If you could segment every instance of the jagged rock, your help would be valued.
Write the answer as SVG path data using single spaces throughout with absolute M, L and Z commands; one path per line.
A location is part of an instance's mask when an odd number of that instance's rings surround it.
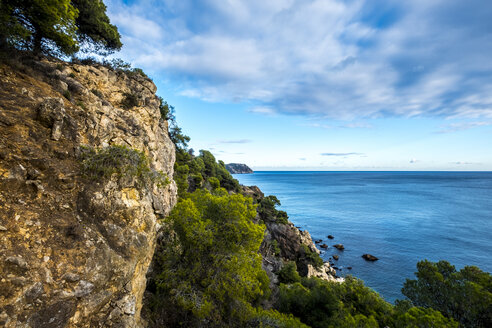
M 337 248 L 339 250 L 344 250 L 344 245 L 342 244 L 335 244 L 333 247 Z
M 363 258 L 367 261 L 375 261 L 379 260 L 378 258 L 370 254 L 363 254 L 362 257 Z
M 69 282 L 76 282 L 80 280 L 80 276 L 78 274 L 74 273 L 67 273 L 63 275 L 62 278 L 63 279 Z
M 241 193 L 246 196 L 252 197 L 254 200 L 258 201 L 258 200 L 263 198 L 264 196 L 263 192 L 256 186 L 241 186 L 242 190 Z
M 21 257 L 17 256 L 10 256 L 5 259 L 5 262 L 13 264 L 17 266 L 22 269 L 28 269 L 28 265 L 26 261 Z

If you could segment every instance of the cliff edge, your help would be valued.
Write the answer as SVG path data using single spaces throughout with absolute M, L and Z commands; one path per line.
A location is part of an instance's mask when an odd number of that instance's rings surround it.
M 141 327 L 140 310 L 146 283 L 145 276 L 154 252 L 158 218 L 166 216 L 176 201 L 176 186 L 172 180 L 175 151 L 167 131 L 167 122 L 161 118 L 155 84 L 143 74 L 115 70 L 101 65 L 88 66 L 45 59 L 14 65 L 0 65 L 0 327 Z M 139 175 L 117 174 L 121 159 L 138 159 L 145 172 L 161 177 L 161 183 L 141 180 Z M 108 150 L 103 157 L 100 149 Z

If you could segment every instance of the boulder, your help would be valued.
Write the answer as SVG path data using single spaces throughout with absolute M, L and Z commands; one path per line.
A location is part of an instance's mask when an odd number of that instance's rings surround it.
M 338 261 L 339 260 L 339 256 L 337 255 L 333 255 L 333 259 Z
M 334 239 L 334 236 L 332 235 L 328 235 L 327 238 L 330 239 Z
M 321 248 L 327 249 L 328 247 L 328 245 L 324 244 L 320 245 Z
M 344 248 L 343 244 L 335 244 L 333 247 L 337 248 L 339 250 L 344 250 Z
M 362 257 L 363 258 L 367 261 L 375 261 L 379 260 L 378 258 L 370 254 L 363 254 Z

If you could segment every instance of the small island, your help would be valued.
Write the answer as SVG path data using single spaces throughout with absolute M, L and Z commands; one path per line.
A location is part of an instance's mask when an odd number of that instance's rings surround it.
M 226 169 L 232 174 L 247 174 L 254 173 L 254 171 L 245 164 L 237 163 L 230 163 L 225 165 Z

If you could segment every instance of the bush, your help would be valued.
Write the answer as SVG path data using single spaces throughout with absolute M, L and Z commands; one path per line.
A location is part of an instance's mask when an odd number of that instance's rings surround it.
M 63 93 L 63 95 L 66 99 L 71 101 L 72 97 L 72 96 L 69 90 L 65 90 Z
M 254 315 L 254 308 L 258 302 L 269 295 L 268 278 L 261 266 L 262 261 L 258 251 L 262 241 L 265 227 L 252 223 L 256 213 L 252 200 L 241 195 L 228 195 L 227 192 L 217 196 L 205 190 L 197 190 L 187 198 L 180 200 L 166 220 L 170 230 L 175 232 L 177 238 L 170 241 L 161 248 L 161 252 L 155 256 L 158 260 L 155 269 L 158 274 L 156 279 L 157 293 L 156 307 L 164 309 L 168 326 L 200 327 L 217 325 L 241 327 Z
M 401 306 L 394 307 L 375 292 L 364 285 L 361 280 L 348 276 L 345 283 L 330 282 L 315 278 L 302 278 L 300 283 L 288 285 L 282 284 L 280 288 L 278 307 L 281 312 L 290 313 L 300 318 L 302 322 L 314 328 L 343 327 L 390 327 L 401 328 L 406 327 L 439 328 L 457 328 L 457 323 L 444 317 L 441 313 L 435 310 Z
M 323 265 L 323 261 L 319 255 L 315 252 L 311 251 L 311 249 L 306 245 L 302 244 L 301 247 L 306 260 L 314 266 L 314 267 L 319 268 Z
M 279 272 L 278 274 L 279 282 L 282 283 L 287 284 L 299 282 L 301 281 L 301 278 L 297 271 L 297 267 L 295 263 L 296 262 L 287 262 Z
M 132 93 L 124 93 L 124 98 L 121 103 L 122 107 L 128 110 L 139 105 L 138 98 L 136 94 Z
M 416 280 L 407 279 L 402 289 L 402 293 L 415 305 L 427 308 L 432 308 L 439 311 L 449 318 L 453 318 L 457 321 L 464 327 L 492 327 L 492 277 L 490 273 L 482 271 L 477 267 L 473 266 L 467 266 L 458 271 L 448 261 L 440 261 L 436 263 L 425 260 L 417 264 Z
M 124 146 L 114 145 L 102 149 L 82 148 L 81 162 L 83 175 L 93 180 L 107 179 L 115 175 L 118 177 L 127 176 L 134 177 L 144 184 L 155 183 L 157 186 L 162 187 L 170 183 L 168 179 L 163 172 L 152 170 L 149 166 L 149 162 L 144 153 Z
M 258 209 L 258 213 L 261 219 L 265 222 L 274 222 L 282 224 L 286 224 L 289 222 L 287 213 L 284 211 L 280 211 L 276 209 L 276 206 L 282 205 L 276 196 L 271 195 L 263 198 L 259 203 Z

